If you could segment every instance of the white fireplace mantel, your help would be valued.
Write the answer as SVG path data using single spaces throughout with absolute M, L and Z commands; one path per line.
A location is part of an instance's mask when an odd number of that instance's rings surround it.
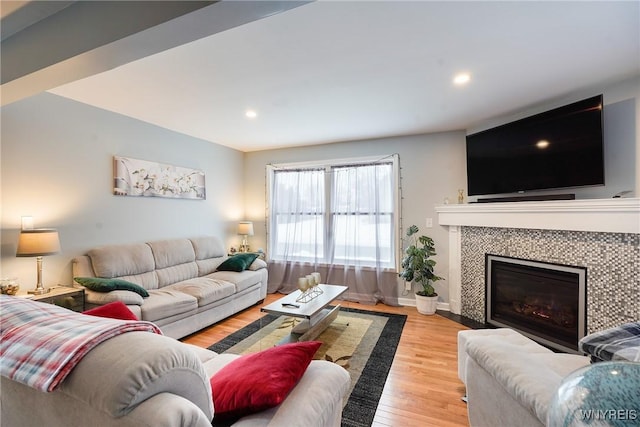
M 640 234 L 640 198 L 619 198 L 615 199 L 602 199 L 531 202 L 480 203 L 436 206 L 439 225 L 449 226 L 449 307 L 452 313 L 460 314 L 461 306 L 461 242 L 460 227 L 470 226 L 479 227 L 509 228 L 617 233 L 627 233 Z
M 620 233 L 633 233 L 640 234 L 640 198 L 618 198 L 616 199 L 598 199 L 559 201 L 529 202 L 479 203 L 452 205 L 444 205 L 436 207 L 440 225 L 455 226 L 481 226 L 488 227 L 563 230 Z

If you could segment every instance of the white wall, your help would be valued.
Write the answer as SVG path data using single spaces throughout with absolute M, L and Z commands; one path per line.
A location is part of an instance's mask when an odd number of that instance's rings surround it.
M 244 216 L 243 193 L 243 154 L 235 150 L 166 130 L 152 125 L 50 94 L 45 93 L 2 107 L 1 147 L 2 253 L 0 276 L 17 277 L 24 288 L 29 289 L 35 285 L 36 261 L 32 258 L 15 258 L 21 215 L 32 215 L 37 228 L 50 227 L 59 229 L 62 253 L 44 259 L 44 284 L 71 283 L 71 259 L 95 246 L 116 243 L 128 243 L 203 235 L 219 235 L 227 245 L 239 243 L 239 236 L 235 235 L 235 222 Z M 188 200 L 113 196 L 113 155 L 124 156 L 205 170 L 207 200 Z
M 395 153 L 399 153 L 401 170 L 403 197 L 402 203 L 404 228 L 416 223 L 421 232 L 433 238 L 438 252 L 436 273 L 446 278 L 448 270 L 448 237 L 447 230 L 437 224 L 437 218 L 434 208 L 447 198 L 454 204 L 457 200 L 457 189 L 466 188 L 465 137 L 464 131 L 433 134 L 387 138 L 372 140 L 345 142 L 290 149 L 268 150 L 245 154 L 246 212 L 249 219 L 253 220 L 256 233 L 251 240 L 252 247 L 262 247 L 267 249 L 265 225 L 266 194 L 265 179 L 265 166 L 271 163 L 279 163 L 326 160 L 378 155 L 383 156 Z M 443 302 L 448 302 L 448 283 L 440 281 L 435 286 Z M 426 217 L 433 218 L 434 227 L 430 229 L 425 228 Z M 401 298 L 413 299 L 413 292 L 406 293 L 400 292 Z M 399 280 L 399 288 L 402 289 L 402 284 Z

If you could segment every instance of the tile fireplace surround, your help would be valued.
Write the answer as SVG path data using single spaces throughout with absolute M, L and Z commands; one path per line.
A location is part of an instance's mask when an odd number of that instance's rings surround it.
M 451 312 L 485 323 L 484 303 L 485 299 L 484 266 L 486 253 L 553 263 L 587 267 L 587 334 L 640 319 L 640 198 L 532 202 L 488 203 L 437 206 L 439 224 L 449 228 L 449 291 Z

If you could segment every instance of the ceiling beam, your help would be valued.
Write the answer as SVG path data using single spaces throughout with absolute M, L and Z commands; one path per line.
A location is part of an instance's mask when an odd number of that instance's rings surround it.
M 59 10 L 48 8 L 49 2 L 29 2 L 28 4 L 2 20 L 3 28 L 15 22 L 28 11 L 32 11 L 34 23 L 2 40 L 2 57 L 1 72 L 2 84 L 99 47 L 147 29 L 211 4 L 211 1 L 98 1 L 76 2 Z M 38 19 L 35 9 L 42 13 L 52 13 L 48 16 Z
M 231 28 L 303 5 L 309 1 L 103 1 L 77 2 L 25 28 L 2 41 L 1 48 L 1 67 L 2 85 L 0 89 L 1 104 L 5 105 L 67 83 L 120 66 L 127 63 Z
M 73 4 L 75 1 L 16 1 L 10 0 L 0 2 L 0 16 L 2 20 L 0 28 L 0 40 L 4 40 L 43 19 L 48 17 Z

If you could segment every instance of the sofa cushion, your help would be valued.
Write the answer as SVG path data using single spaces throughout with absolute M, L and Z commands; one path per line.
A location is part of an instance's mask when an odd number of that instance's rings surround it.
M 195 252 L 196 260 L 203 260 L 211 258 L 217 258 L 225 256 L 226 254 L 225 248 L 222 242 L 219 238 L 211 236 L 202 237 L 194 238 L 190 239 L 192 243 Z
M 213 278 L 227 281 L 235 284 L 236 292 L 240 292 L 253 286 L 260 282 L 262 276 L 262 272 L 246 270 L 240 273 L 231 271 L 217 271 L 207 276 Z
M 223 262 L 226 257 L 226 252 L 221 240 L 215 237 L 206 237 L 193 238 L 191 239 L 196 255 L 196 263 L 198 267 L 198 276 L 204 276 L 216 271 L 217 267 Z
M 158 320 L 196 310 L 198 305 L 195 297 L 176 290 L 168 289 L 149 290 L 150 297 L 146 299 L 141 307 L 142 316 L 142 320 L 154 322 Z
M 239 357 L 228 364 L 214 375 L 210 380 L 213 395 L 214 413 L 214 422 L 234 420 L 243 416 L 281 404 L 303 375 L 316 352 L 322 343 L 317 341 L 304 342 L 287 344 L 270 348 L 260 352 Z
M 198 276 L 205 276 L 212 273 L 216 271 L 218 267 L 226 258 L 224 257 L 217 258 L 212 258 L 201 260 L 195 260 L 198 267 Z
M 150 242 L 148 244 L 152 251 L 155 262 L 155 268 L 159 269 L 195 261 L 195 253 L 190 240 L 186 239 L 176 239 L 172 240 L 166 240 Z
M 121 301 L 115 301 L 108 304 L 84 311 L 83 314 L 101 317 L 123 320 L 138 320 L 137 316 Z
M 91 259 L 92 266 L 96 276 L 108 278 L 136 275 L 153 271 L 155 268 L 155 263 L 151 249 L 148 245 L 144 243 L 139 244 L 121 245 L 110 245 L 92 249 L 88 251 L 88 255 Z
M 134 305 L 139 306 L 144 303 L 143 297 L 136 293 L 129 291 L 125 291 L 117 290 L 106 293 L 93 291 L 89 289 L 85 289 L 85 299 L 87 303 L 98 305 L 102 305 L 116 301 L 121 301 L 127 305 Z
M 195 262 L 195 254 L 193 246 L 190 240 L 186 239 L 176 239 L 151 242 L 147 243 L 151 248 L 155 262 L 158 279 L 158 287 L 163 287 L 174 283 L 193 278 L 198 276 L 198 268 Z
M 196 298 L 200 307 L 201 307 L 235 294 L 236 288 L 234 284 L 224 280 L 207 277 L 200 277 L 184 281 L 168 286 L 162 289 L 173 289 L 192 296 Z
M 139 285 L 148 290 L 158 288 L 158 276 L 156 270 L 152 271 L 135 275 L 121 276 L 117 278 L 119 278 Z
M 227 259 L 218 266 L 217 271 L 230 271 L 241 272 L 245 270 L 258 258 L 258 254 L 250 253 L 242 253 L 231 256 Z
M 75 277 L 74 280 L 87 288 L 97 292 L 108 292 L 116 290 L 121 290 L 134 292 L 143 297 L 148 297 L 149 295 L 146 289 L 134 283 L 124 280 L 116 278 L 106 279 L 108 278 L 92 277 Z
M 194 278 L 198 276 L 198 268 L 196 262 L 190 262 L 156 270 L 158 278 L 158 286 L 161 288 L 175 283 Z

